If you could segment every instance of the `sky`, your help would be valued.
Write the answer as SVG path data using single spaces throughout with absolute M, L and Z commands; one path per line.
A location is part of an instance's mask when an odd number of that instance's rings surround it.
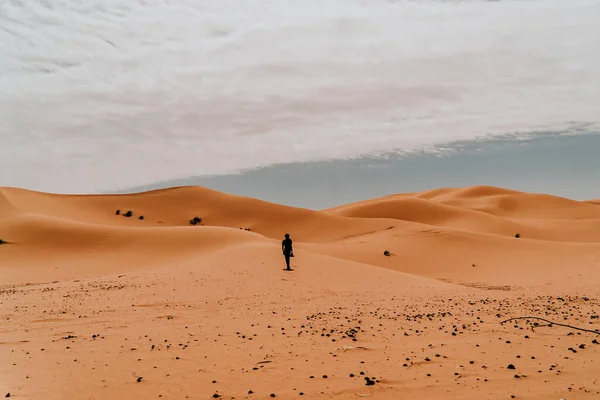
M 144 0 L 121 1 L 113 0 L 16 0 L 0 2 L 0 185 L 63 193 L 104 192 L 191 176 L 222 174 L 286 163 L 310 162 L 416 150 L 432 151 L 454 141 L 482 140 L 498 136 L 563 131 L 598 132 L 600 115 L 600 0 L 405 1 L 361 0 L 222 0 Z

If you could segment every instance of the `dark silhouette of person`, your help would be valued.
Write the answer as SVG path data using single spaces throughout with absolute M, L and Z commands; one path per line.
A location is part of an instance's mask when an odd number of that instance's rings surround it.
M 292 241 L 289 234 L 285 234 L 285 238 L 282 242 L 282 251 L 285 258 L 286 263 L 287 267 L 287 270 L 291 270 L 290 265 L 290 257 L 294 257 L 292 245 Z

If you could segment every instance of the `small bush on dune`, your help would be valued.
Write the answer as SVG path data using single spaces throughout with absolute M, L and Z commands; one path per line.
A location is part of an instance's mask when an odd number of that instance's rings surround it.
M 521 237 L 519 233 L 518 232 L 515 236 L 515 238 L 520 238 Z
M 134 213 L 130 210 L 128 211 L 123 215 L 126 217 L 131 217 L 133 214 Z
M 196 216 L 197 217 L 195 217 L 190 220 L 190 224 L 193 225 L 201 224 L 202 222 L 202 218 L 200 218 Z
M 144 216 L 142 214 L 139 218 L 139 220 L 144 220 Z
M 387 250 L 385 250 L 383 254 L 385 254 L 383 255 L 388 257 L 392 254 Z
M 5 244 L 7 244 L 7 242 L 1 239 L 0 240 L 0 245 Z
M 119 208 L 117 211 L 116 209 L 115 215 L 120 215 L 121 211 Z

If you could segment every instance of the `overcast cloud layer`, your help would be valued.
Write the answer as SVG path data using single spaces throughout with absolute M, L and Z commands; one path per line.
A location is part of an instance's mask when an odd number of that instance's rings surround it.
M 0 2 L 0 186 L 17 186 L 56 192 L 92 192 L 112 190 L 193 175 L 228 173 L 278 163 L 344 158 L 387 151 L 422 148 L 459 140 L 479 139 L 495 134 L 578 128 L 594 132 L 600 119 L 600 0 L 463 1 L 305 0 L 146 0 L 12 0 Z

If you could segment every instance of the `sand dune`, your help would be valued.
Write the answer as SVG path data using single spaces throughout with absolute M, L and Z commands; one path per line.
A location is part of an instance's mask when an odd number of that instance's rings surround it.
M 600 255 L 600 204 L 483 186 L 394 195 L 320 211 L 293 208 L 196 187 L 182 187 L 128 195 L 58 195 L 13 188 L 0 188 L 0 258 L 0 319 L 0 388 L 18 398 L 60 399 L 69 398 L 265 398 L 273 394 L 279 398 L 350 398 L 360 396 L 393 400 L 406 395 L 427 399 L 528 398 L 598 398 L 600 391 L 593 381 L 600 371 L 594 362 L 600 351 L 593 333 L 521 323 L 498 324 L 504 318 L 530 314 L 590 329 L 599 329 Z M 288 231 L 295 241 L 294 272 L 284 272 L 279 240 Z M 190 226 L 190 218 L 202 217 L 202 225 Z
M 529 285 L 560 281 L 565 277 L 582 273 L 586 274 L 600 262 L 600 208 L 593 204 L 540 194 L 531 194 L 491 187 L 440 189 L 420 193 L 400 194 L 319 211 L 296 208 L 226 194 L 199 187 L 180 187 L 128 195 L 57 195 L 4 187 L 0 192 L 0 237 L 12 244 L 2 249 L 0 260 L 25 268 L 41 269 L 38 264 L 52 264 L 61 278 L 101 273 L 110 265 L 111 270 L 125 270 L 203 255 L 217 249 L 230 248 L 250 242 L 267 243 L 276 250 L 284 232 L 291 232 L 299 249 L 342 259 L 448 281 L 470 281 L 517 285 Z M 190 226 L 189 221 L 193 216 L 202 216 L 203 226 Z M 5 271 L 5 277 L 13 276 L 17 283 L 19 273 Z M 87 267 L 70 268 L 84 259 Z M 131 218 L 123 216 L 127 209 L 134 212 Z M 391 253 L 391 257 L 382 256 L 385 249 Z M 38 272 L 37 277 L 47 276 Z M 599 282 L 586 280 L 588 284 Z

